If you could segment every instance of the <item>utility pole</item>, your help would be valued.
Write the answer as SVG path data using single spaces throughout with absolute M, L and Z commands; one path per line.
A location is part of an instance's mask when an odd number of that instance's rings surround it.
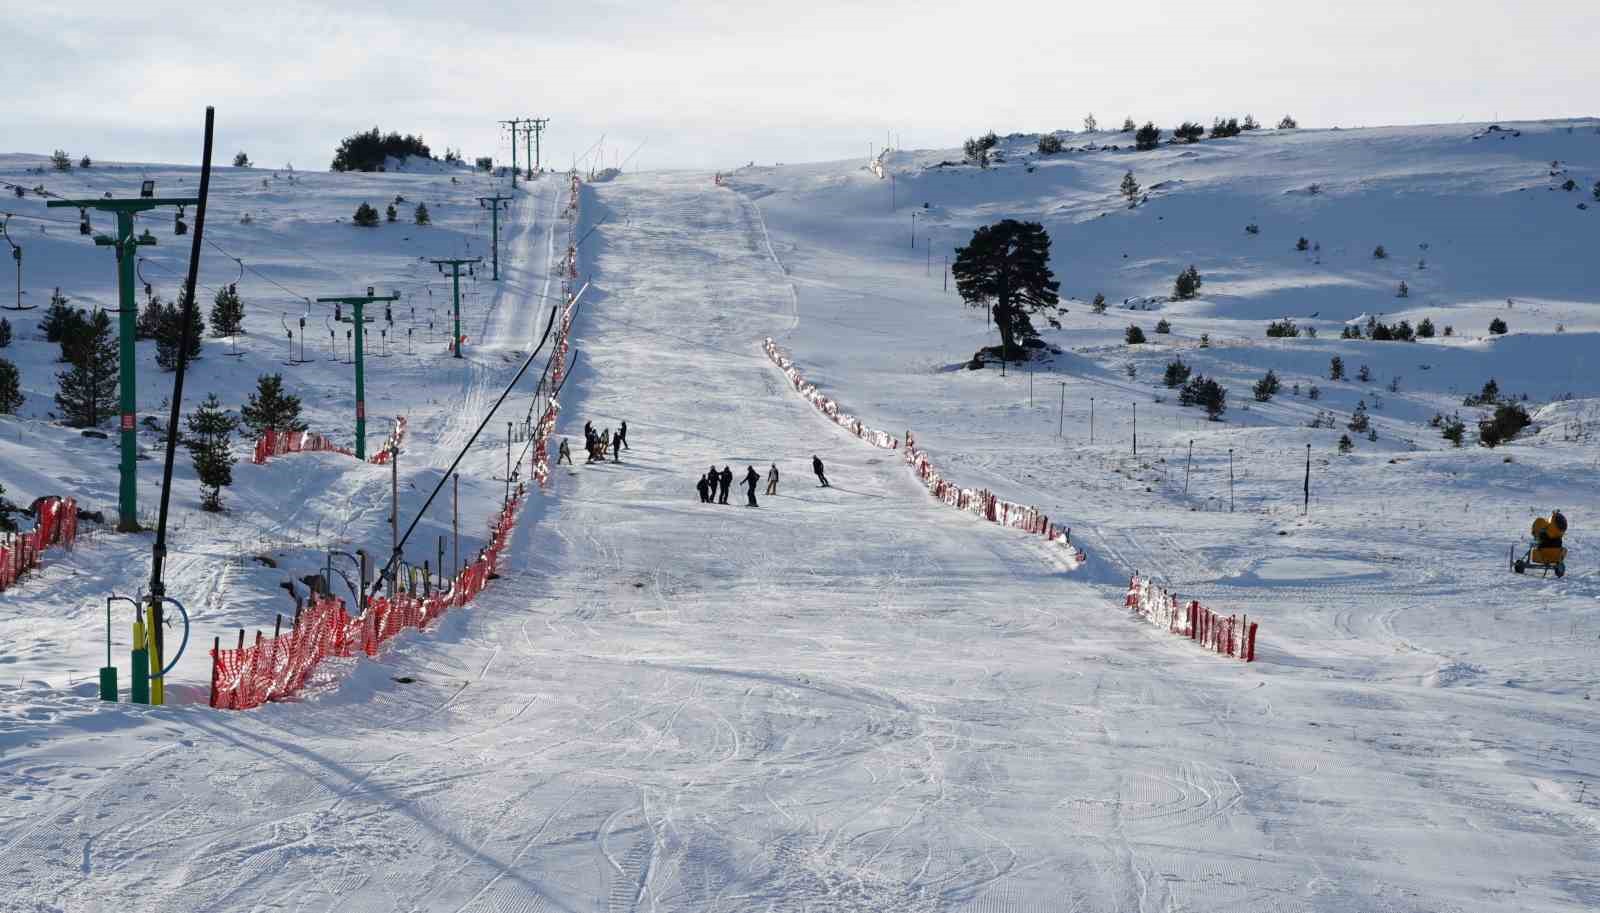
M 392 600 L 397 590 L 395 579 L 398 574 L 399 565 L 398 494 L 398 460 L 400 451 L 397 443 L 389 447 L 391 471 L 391 507 L 392 557 L 391 566 L 396 570 L 389 580 L 389 595 Z
M 334 303 L 337 311 L 339 305 L 350 305 L 354 311 L 349 318 L 339 315 L 339 321 L 352 323 L 354 332 L 353 355 L 355 366 L 356 430 L 355 449 L 357 458 L 365 460 L 365 440 L 366 418 L 364 395 L 364 324 L 374 319 L 364 317 L 364 305 L 376 302 L 391 302 L 399 299 L 398 293 L 385 296 L 374 295 L 373 287 L 369 286 L 366 295 L 321 297 L 316 300 L 320 303 Z
M 1132 402 L 1132 454 L 1137 457 L 1137 401 Z
M 514 191 L 517 187 L 517 180 L 519 167 L 517 163 L 517 143 L 519 127 L 525 120 L 516 118 L 508 120 L 501 120 L 497 123 L 510 126 L 511 132 L 511 148 L 513 160 L 513 166 L 511 171 L 512 187 Z
M 492 217 L 492 242 L 491 247 L 493 276 L 494 281 L 499 281 L 498 268 L 498 217 L 502 203 L 514 198 L 497 194 L 490 197 L 479 197 L 480 207 L 486 207 L 490 209 Z
M 481 263 L 482 257 L 474 258 L 450 258 L 434 259 L 430 261 L 436 265 L 442 275 L 445 265 L 451 266 L 453 284 L 454 336 L 452 347 L 454 357 L 462 358 L 461 345 L 460 300 L 459 277 L 462 265 L 467 265 L 471 274 L 473 265 Z
M 543 130 L 549 122 L 549 118 L 531 118 L 527 120 L 531 127 L 534 144 L 534 153 L 533 160 L 536 171 L 542 171 L 542 153 L 540 147 L 540 138 Z
M 1064 437 L 1064 397 L 1066 382 L 1057 382 L 1060 389 L 1060 409 L 1058 423 L 1058 437 Z
M 133 226 L 135 213 L 170 206 L 198 206 L 197 197 L 160 198 L 154 197 L 154 181 L 145 181 L 139 198 L 47 200 L 47 208 L 70 207 L 79 209 L 82 216 L 80 232 L 89 234 L 88 209 L 114 213 L 117 220 L 116 238 L 103 234 L 94 235 L 95 245 L 113 247 L 117 256 L 119 296 L 119 357 L 120 441 L 119 532 L 132 532 L 138 529 L 137 507 L 136 354 L 135 346 L 137 307 L 135 299 L 136 279 L 136 252 L 138 247 L 155 244 L 157 239 L 147 230 L 136 239 Z

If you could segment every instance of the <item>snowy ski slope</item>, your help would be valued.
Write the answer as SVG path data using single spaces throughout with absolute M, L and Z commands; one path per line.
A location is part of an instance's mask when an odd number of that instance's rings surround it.
M 1578 785 L 1596 775 L 1597 580 L 1583 545 L 1595 469 L 1592 443 L 1563 441 L 1558 419 L 1580 417 L 1596 391 L 1583 360 L 1596 328 L 1591 267 L 1569 248 L 1596 231 L 1572 194 L 1510 187 L 1561 158 L 1580 176 L 1600 171 L 1600 137 L 1537 124 L 1478 159 L 1469 127 L 1270 135 L 1146 154 L 1082 153 L 994 169 L 922 169 L 955 153 L 891 154 L 901 210 L 859 162 L 742 170 L 723 188 L 703 174 L 632 174 L 584 190 L 582 269 L 593 284 L 577 326 L 578 367 L 564 404 L 562 433 L 630 423 L 622 463 L 558 470 L 549 498 L 533 498 L 497 586 L 432 632 L 402 636 L 377 662 L 360 660 L 310 699 L 232 715 L 180 703 L 160 710 L 97 707 L 91 682 L 107 556 L 137 566 L 147 545 L 106 543 L 55 561 L 30 587 L 0 595 L 14 675 L 0 674 L 0 894 L 18 910 L 1313 910 L 1588 910 L 1600 902 L 1600 805 Z M 1129 353 L 1120 329 L 1157 315 L 1073 311 L 1050 340 L 1064 352 L 1028 373 L 959 368 L 992 335 L 939 286 L 939 249 L 986 220 L 1054 209 L 1057 275 L 1078 299 L 1158 294 L 1191 261 L 1208 277 L 1201 301 L 1167 307 L 1174 335 Z M 405 471 L 423 496 L 544 314 L 558 181 L 543 181 L 513 205 L 506 281 L 476 303 L 468 365 L 397 357 L 388 396 L 412 421 Z M 894 454 L 859 443 L 789 390 L 758 344 L 775 335 L 814 381 L 877 428 L 910 428 L 951 476 L 1048 509 L 1090 554 L 1085 568 L 1061 574 L 1036 538 L 978 522 L 931 501 Z M 1394 307 L 1365 229 L 1395 188 L 1361 185 L 1379 160 L 1424 202 L 1373 243 L 1431 246 L 1411 304 L 1470 335 L 1420 344 L 1338 341 L 1337 321 Z M 298 516 L 329 517 L 385 490 L 386 471 L 310 453 L 236 469 L 233 522 L 265 524 L 311 488 L 339 502 Z M 1246 666 L 1134 622 L 1119 605 L 1132 568 L 1263 623 L 1259 662 Z M 1540 435 L 1500 450 L 1450 449 L 1424 421 L 1491 375 L 1538 400 L 1571 391 Z M 1574 518 L 1574 569 L 1563 582 L 1511 577 L 1505 547 L 1552 505 Z M 1211 426 L 1153 395 L 1173 350 L 1230 386 L 1229 421 Z M 762 471 L 777 461 L 785 482 L 759 509 L 698 505 L 693 481 L 710 464 Z M 266 624 L 284 570 L 223 574 L 213 627 Z M 1318 407 L 1342 412 L 1380 389 L 1379 440 L 1339 457 L 1333 432 L 1302 427 Z M 341 195 L 324 219 L 407 180 L 445 198 L 447 176 L 313 177 Z M 494 500 L 503 450 L 489 443 L 463 473 L 464 518 Z M 1250 404 L 1246 383 L 1270 365 L 1324 395 Z M 1175 189 L 1130 212 L 1113 199 L 1125 168 Z M 356 511 L 338 535 L 354 543 L 386 540 L 382 503 Z M 1315 312 L 1319 339 L 1263 340 L 1266 319 Z M 910 248 L 907 203 L 930 203 L 934 268 Z M 333 365 L 318 377 L 313 427 L 341 427 Z M 1330 354 L 1374 367 L 1374 383 L 1326 381 Z M 411 254 L 390 237 L 371 251 L 379 283 Z M 1514 202 L 1548 209 L 1500 222 L 1451 215 Z M 13 468 L 42 446 L 7 452 L 0 481 L 15 490 L 41 483 Z M 1312 512 L 1297 516 L 1305 443 L 1315 451 Z M 3 426 L 58 443 L 69 434 L 34 417 Z M 333 234 L 315 256 L 346 265 L 364 259 Z M 1140 458 L 1115 406 L 1140 400 Z M 1477 339 L 1505 296 L 1512 337 Z M 192 549 L 197 589 L 227 545 Z M 334 535 L 273 552 L 302 567 Z M 1322 265 L 1292 252 L 1300 233 L 1323 237 Z M 1226 448 L 1236 448 L 1235 512 L 1226 512 Z M 1196 464 L 1185 496 L 1180 449 L 1193 437 Z M 1323 182 L 1312 213 L 1288 188 Z M 815 487 L 810 455 L 826 460 L 834 488 Z M 1096 442 L 1087 441 L 1088 396 L 1097 399 Z M 1515 256 L 1496 258 L 1488 224 Z

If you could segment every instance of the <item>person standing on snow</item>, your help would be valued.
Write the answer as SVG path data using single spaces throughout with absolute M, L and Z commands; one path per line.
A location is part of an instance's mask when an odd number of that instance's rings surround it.
M 726 464 L 718 476 L 719 488 L 720 490 L 718 503 L 724 505 L 728 503 L 728 497 L 733 479 L 733 474 Z
M 813 470 L 819 480 L 821 487 L 830 487 L 829 482 L 824 473 L 824 465 L 818 456 L 813 455 Z
M 620 453 L 624 444 L 623 432 L 619 431 L 612 439 L 613 462 L 620 462 Z
M 715 503 L 719 476 L 719 472 L 713 464 L 708 469 L 706 476 L 708 484 L 708 496 L 707 503 Z
M 747 506 L 755 507 L 759 506 L 756 499 L 756 486 L 760 482 L 761 476 L 752 466 L 748 466 L 746 475 L 743 480 L 747 486 L 747 493 L 748 501 Z
M 557 466 L 564 462 L 571 466 L 572 462 L 568 438 L 563 437 L 559 446 Z
M 710 486 L 707 476 L 704 473 L 699 479 L 696 487 L 700 497 L 701 503 L 711 503 Z
M 765 494 L 771 496 L 776 496 L 779 479 L 779 472 L 776 467 L 775 463 L 772 463 L 767 478 L 767 485 Z
M 627 423 L 624 419 L 620 424 L 619 430 L 614 442 L 619 444 L 621 448 L 631 450 L 631 446 L 627 442 Z

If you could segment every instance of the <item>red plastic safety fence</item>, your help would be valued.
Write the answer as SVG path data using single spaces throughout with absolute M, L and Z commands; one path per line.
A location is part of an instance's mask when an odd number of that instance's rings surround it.
M 770 336 L 763 339 L 763 348 L 769 358 L 789 380 L 794 390 L 809 401 L 821 412 L 834 422 L 868 443 L 883 449 L 899 449 L 900 441 L 886 432 L 870 428 L 854 416 L 842 413 L 835 401 L 820 392 L 816 385 L 806 380 L 793 362 L 781 349 Z
M 77 508 L 75 499 L 50 497 L 39 502 L 34 530 L 13 535 L 7 543 L 0 542 L 0 592 L 15 584 L 22 575 L 39 566 L 43 552 L 54 545 L 70 550 L 75 546 L 77 527 Z
M 1173 634 L 1190 638 L 1209 650 L 1247 662 L 1254 662 L 1258 624 L 1250 622 L 1247 616 L 1221 615 L 1203 606 L 1196 600 L 1183 601 L 1178 596 L 1148 580 L 1135 576 L 1131 577 L 1124 605 L 1139 616 Z
M 251 461 L 259 466 L 272 457 L 290 453 L 325 451 L 338 453 L 348 456 L 355 456 L 354 450 L 336 444 L 330 439 L 318 433 L 306 431 L 281 431 L 269 429 L 256 442 Z M 369 459 L 371 463 L 383 465 L 387 463 L 391 447 L 398 446 L 403 440 L 406 427 L 406 419 L 402 417 L 396 419 L 395 427 L 379 452 Z
M 396 418 L 394 428 L 378 452 L 369 458 L 368 462 L 379 465 L 387 465 L 393 451 L 399 448 L 404 439 L 408 419 L 402 416 Z
M 1047 514 L 1035 507 L 1002 500 L 987 490 L 963 488 L 945 479 L 934 469 L 931 459 L 916 446 L 912 434 L 907 431 L 902 449 L 901 441 L 888 433 L 868 427 L 859 418 L 841 412 L 836 402 L 822 393 L 816 385 L 805 379 L 793 361 L 769 336 L 762 343 L 764 351 L 791 383 L 792 388 L 833 421 L 868 443 L 883 449 L 901 449 L 907 463 L 924 483 L 931 495 L 950 506 L 973 513 L 989 522 L 1043 536 L 1051 544 L 1060 546 L 1076 567 L 1087 560 L 1086 554 L 1071 544 L 1070 531 L 1050 523 Z
M 450 609 L 467 604 L 485 588 L 498 569 L 498 558 L 510 539 L 526 490 L 519 484 L 514 497 L 490 522 L 491 543 L 442 590 L 428 594 L 404 593 L 370 599 L 365 612 L 352 618 L 342 600 L 318 595 L 294 617 L 286 634 L 279 625 L 270 639 L 259 630 L 249 643 L 241 628 L 235 648 L 223 649 L 218 640 L 213 646 L 210 706 L 222 709 L 248 709 L 294 696 L 308 684 L 315 669 L 326 659 L 361 654 L 376 656 L 382 644 L 409 628 L 424 629 Z

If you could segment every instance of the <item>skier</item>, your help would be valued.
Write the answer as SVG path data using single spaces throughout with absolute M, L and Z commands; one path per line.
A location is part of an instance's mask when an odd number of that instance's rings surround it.
M 564 462 L 571 466 L 572 462 L 568 438 L 563 437 L 559 446 L 557 466 Z
M 627 423 L 625 420 L 621 422 L 617 436 L 615 440 L 620 443 L 621 448 L 631 450 L 631 446 L 627 442 Z
M 591 441 L 595 434 L 591 421 L 586 421 L 584 427 L 586 442 Z
M 701 503 L 711 503 L 710 486 L 706 475 L 702 474 L 697 483 L 697 490 L 699 494 Z
M 813 455 L 813 470 L 820 482 L 820 487 L 831 487 L 825 475 L 823 463 L 818 456 Z
M 772 496 L 777 494 L 777 488 L 779 480 L 779 472 L 776 467 L 775 463 L 772 463 L 767 478 L 767 485 L 765 494 Z
M 747 486 L 747 493 L 748 501 L 747 506 L 754 507 L 758 506 L 756 498 L 756 487 L 762 477 L 752 466 L 748 466 L 746 475 L 743 480 Z
M 718 475 L 719 489 L 719 504 L 726 505 L 733 478 L 733 474 L 726 464 Z
M 612 439 L 613 462 L 620 462 L 620 453 L 624 445 L 624 439 L 623 432 L 619 431 Z

